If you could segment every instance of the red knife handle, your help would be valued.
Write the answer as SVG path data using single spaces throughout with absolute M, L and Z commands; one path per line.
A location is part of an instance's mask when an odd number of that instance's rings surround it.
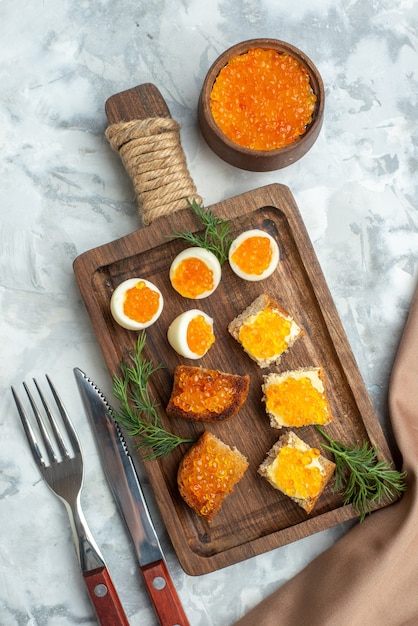
M 189 622 L 180 601 L 164 560 L 159 560 L 141 568 L 147 589 L 152 601 L 161 626 L 189 626 Z
M 103 568 L 88 572 L 83 572 L 83 576 L 98 618 L 101 626 L 130 626 L 122 606 L 115 588 L 106 567 Z

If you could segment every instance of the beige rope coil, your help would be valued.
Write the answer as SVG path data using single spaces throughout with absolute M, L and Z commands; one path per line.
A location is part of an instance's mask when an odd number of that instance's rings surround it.
M 197 193 L 195 185 L 189 173 L 184 152 L 181 145 L 179 124 L 171 118 L 159 117 L 112 124 L 106 129 L 105 135 L 111 146 L 120 156 L 126 170 L 133 183 L 141 216 L 144 224 L 148 224 L 157 218 L 188 207 L 188 200 L 195 200 L 202 204 L 202 199 Z

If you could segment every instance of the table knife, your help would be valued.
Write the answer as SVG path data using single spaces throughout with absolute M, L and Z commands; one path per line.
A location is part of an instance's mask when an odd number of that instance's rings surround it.
M 190 626 L 169 573 L 165 560 L 134 465 L 122 433 L 112 414 L 112 408 L 99 388 L 78 368 L 74 368 L 74 373 L 83 403 L 95 436 L 104 471 L 111 490 L 132 539 L 139 564 L 146 586 L 161 626 Z

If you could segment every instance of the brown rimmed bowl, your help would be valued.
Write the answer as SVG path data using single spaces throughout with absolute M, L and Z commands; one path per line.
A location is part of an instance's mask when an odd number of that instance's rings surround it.
M 287 167 L 305 155 L 315 142 L 320 132 L 323 120 L 325 96 L 323 82 L 318 70 L 309 58 L 301 51 L 292 45 L 275 39 L 264 38 L 244 41 L 233 46 L 220 55 L 208 71 L 201 90 L 198 105 L 198 116 L 201 132 L 207 143 L 214 153 L 226 162 L 241 169 L 252 171 L 271 171 Z M 253 48 L 272 49 L 280 53 L 286 53 L 297 59 L 306 69 L 309 75 L 311 87 L 317 98 L 312 120 L 303 134 L 290 144 L 282 148 L 271 150 L 255 150 L 241 146 L 234 142 L 225 135 L 216 123 L 211 112 L 210 97 L 214 83 L 220 71 L 228 62 L 231 57 L 246 53 Z

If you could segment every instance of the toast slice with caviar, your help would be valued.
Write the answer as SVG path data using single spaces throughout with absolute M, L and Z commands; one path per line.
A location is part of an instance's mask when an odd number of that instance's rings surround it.
M 277 373 L 273 372 L 265 376 L 262 388 L 266 411 L 270 419 L 270 424 L 273 428 L 292 427 L 297 428 L 313 424 L 326 425 L 333 419 L 326 393 L 324 371 L 322 367 L 312 367 Z
M 226 497 L 231 494 L 237 484 L 242 478 L 249 465 L 247 458 L 236 448 L 231 448 L 217 437 L 208 431 L 204 431 L 196 443 L 186 452 L 179 465 L 177 475 L 177 482 L 180 494 L 188 506 L 198 515 L 210 522 L 222 506 Z
M 281 305 L 267 294 L 263 293 L 256 298 L 248 307 L 228 324 L 228 331 L 241 345 L 246 353 L 263 369 L 279 363 L 282 355 L 294 344 L 296 340 L 304 335 L 304 331 L 290 314 L 283 309 Z
M 276 489 L 286 495 L 309 514 L 313 509 L 335 471 L 335 463 L 320 454 L 319 449 L 311 447 L 296 435 L 293 431 L 289 431 L 280 438 L 269 451 L 265 459 L 258 469 L 258 473 L 263 477 Z
M 227 420 L 236 415 L 244 404 L 248 396 L 250 380 L 249 375 L 240 375 L 232 374 L 213 369 L 208 369 L 195 366 L 180 365 L 175 368 L 173 386 L 170 398 L 165 411 L 169 417 L 177 417 L 205 422 L 221 422 Z

